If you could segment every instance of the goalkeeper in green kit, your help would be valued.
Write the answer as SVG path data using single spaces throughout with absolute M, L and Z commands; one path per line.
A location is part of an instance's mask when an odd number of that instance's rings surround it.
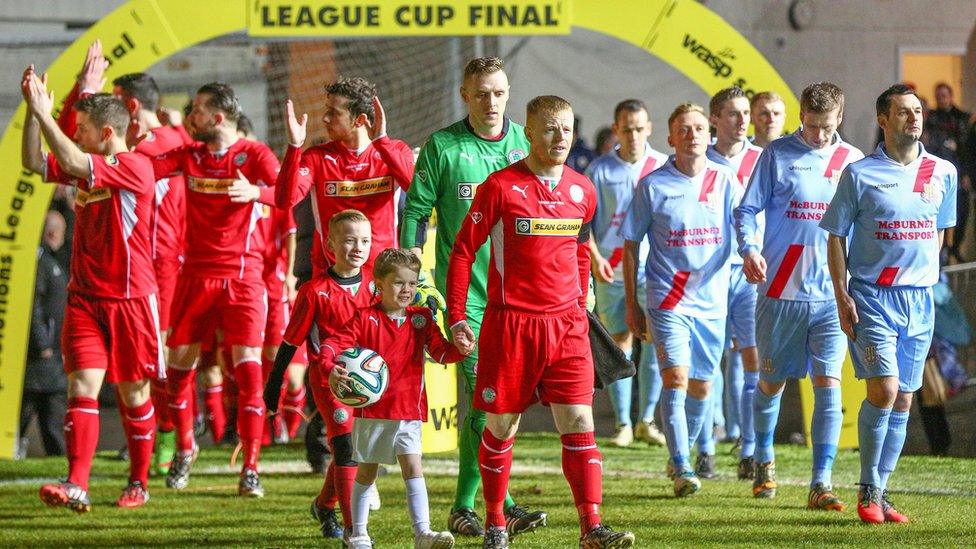
M 509 85 L 502 60 L 496 57 L 481 57 L 467 63 L 460 92 L 469 112 L 466 118 L 434 133 L 421 150 L 409 191 L 401 225 L 400 246 L 414 251 L 419 257 L 426 238 L 427 221 L 434 209 L 437 217 L 434 275 L 437 290 L 445 296 L 449 257 L 458 231 L 470 207 L 478 186 L 492 173 L 526 157 L 528 146 L 523 127 L 503 116 L 509 95 Z M 448 523 L 450 532 L 465 536 L 483 536 L 483 522 L 474 512 L 475 497 L 481 482 L 478 454 L 486 414 L 471 407 L 477 367 L 477 351 L 461 363 L 469 412 L 459 427 L 459 472 L 456 496 Z M 477 339 L 487 298 L 487 281 L 490 243 L 486 243 L 478 252 L 472 274 L 467 303 L 467 317 Z M 518 505 L 508 494 L 505 504 L 508 532 L 512 536 L 546 525 L 547 513 L 539 511 L 529 511 Z

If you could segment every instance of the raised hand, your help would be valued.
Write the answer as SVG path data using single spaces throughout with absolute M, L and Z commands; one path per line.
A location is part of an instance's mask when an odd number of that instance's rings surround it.
M 24 72 L 24 80 L 22 83 L 22 91 L 30 109 L 35 115 L 50 114 L 53 108 L 54 101 L 53 92 L 47 91 L 47 77 L 46 73 L 38 77 L 34 71 L 33 66 L 31 66 Z
M 302 113 L 300 122 L 296 117 L 293 103 L 290 99 L 286 101 L 286 125 L 289 139 L 289 143 L 293 146 L 298 147 L 302 146 L 307 136 L 307 121 L 308 117 L 307 113 Z
M 100 40 L 95 40 L 88 49 L 86 58 L 82 69 L 78 76 L 78 83 L 80 90 L 88 90 L 97 92 L 103 89 L 107 81 L 105 72 L 110 63 L 104 57 L 102 51 L 102 45 Z
M 374 120 L 371 124 L 368 119 L 366 123 L 369 137 L 371 140 L 375 140 L 386 135 L 386 121 L 385 112 L 381 103 L 378 97 L 374 96 L 373 100 L 374 114 Z

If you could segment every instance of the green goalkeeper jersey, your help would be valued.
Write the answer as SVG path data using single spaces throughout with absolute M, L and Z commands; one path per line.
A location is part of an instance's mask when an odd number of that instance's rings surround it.
M 436 288 L 446 296 L 446 281 L 450 255 L 456 236 L 473 200 L 477 188 L 490 174 L 524 158 L 529 150 L 523 126 L 505 118 L 501 138 L 490 140 L 477 136 L 466 118 L 432 134 L 423 147 L 417 161 L 403 216 L 400 237 L 400 248 L 422 247 L 426 239 L 427 220 L 435 208 L 437 225 L 435 249 L 436 258 L 433 270 Z M 483 308 L 487 298 L 486 286 L 490 251 L 488 242 L 479 249 L 473 269 L 468 297 L 469 306 Z

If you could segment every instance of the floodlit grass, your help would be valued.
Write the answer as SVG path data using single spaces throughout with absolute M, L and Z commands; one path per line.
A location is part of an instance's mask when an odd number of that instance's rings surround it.
M 718 459 L 719 479 L 705 482 L 701 494 L 680 501 L 671 496 L 670 482 L 664 477 L 665 450 L 638 445 L 620 450 L 604 444 L 604 520 L 615 528 L 635 531 L 638 547 L 689 546 L 796 547 L 801 546 L 924 547 L 976 546 L 976 460 L 908 456 L 901 460 L 891 482 L 892 500 L 914 521 L 908 525 L 865 526 L 858 523 L 853 507 L 859 460 L 856 453 L 842 450 L 835 465 L 835 487 L 851 508 L 843 514 L 805 510 L 810 458 L 806 448 L 777 447 L 780 490 L 776 500 L 752 499 L 749 483 L 735 480 L 735 457 L 721 444 Z M 125 481 L 126 465 L 105 454 L 96 460 L 92 485 L 93 513 L 80 516 L 66 510 L 46 508 L 36 496 L 39 485 L 65 473 L 65 460 L 58 458 L 0 463 L 0 547 L 92 547 L 148 545 L 250 547 L 340 547 L 336 540 L 323 540 L 307 508 L 322 482 L 306 471 L 301 447 L 295 445 L 265 449 L 262 480 L 268 495 L 263 500 L 246 500 L 236 496 L 237 477 L 228 466 L 228 449 L 205 449 L 195 466 L 189 488 L 179 493 L 166 489 L 160 479 L 151 479 L 151 502 L 140 510 L 121 510 L 111 506 Z M 516 446 L 512 490 L 517 502 L 550 513 L 548 528 L 514 539 L 513 547 L 575 548 L 579 534 L 570 491 L 561 474 L 559 438 L 550 434 L 521 435 Z M 379 547 L 412 547 L 412 537 L 404 503 L 404 487 L 395 469 L 378 480 L 384 506 L 370 517 L 370 530 Z M 440 455 L 425 460 L 434 527 L 444 527 L 453 496 L 455 477 L 454 455 Z M 480 547 L 480 540 L 459 538 L 458 547 Z

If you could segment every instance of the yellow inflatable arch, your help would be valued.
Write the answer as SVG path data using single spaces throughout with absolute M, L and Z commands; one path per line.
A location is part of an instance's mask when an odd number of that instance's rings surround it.
M 674 67 L 709 94 L 734 84 L 748 91 L 773 90 L 784 96 L 794 127 L 798 104 L 794 94 L 765 58 L 721 17 L 695 0 L 440 0 L 419 5 L 401 0 L 355 0 L 337 1 L 305 0 L 131 0 L 96 23 L 46 68 L 50 88 L 63 97 L 69 91 L 89 43 L 100 38 L 110 62 L 109 80 L 121 74 L 143 71 L 176 52 L 215 37 L 245 30 L 253 36 L 331 36 L 529 35 L 568 34 L 573 26 L 607 34 L 646 50 Z M 25 106 L 23 102 L 0 140 L 0 159 L 6 168 L 0 173 L 0 457 L 12 457 L 16 441 L 39 236 L 53 188 L 20 168 L 20 143 Z

